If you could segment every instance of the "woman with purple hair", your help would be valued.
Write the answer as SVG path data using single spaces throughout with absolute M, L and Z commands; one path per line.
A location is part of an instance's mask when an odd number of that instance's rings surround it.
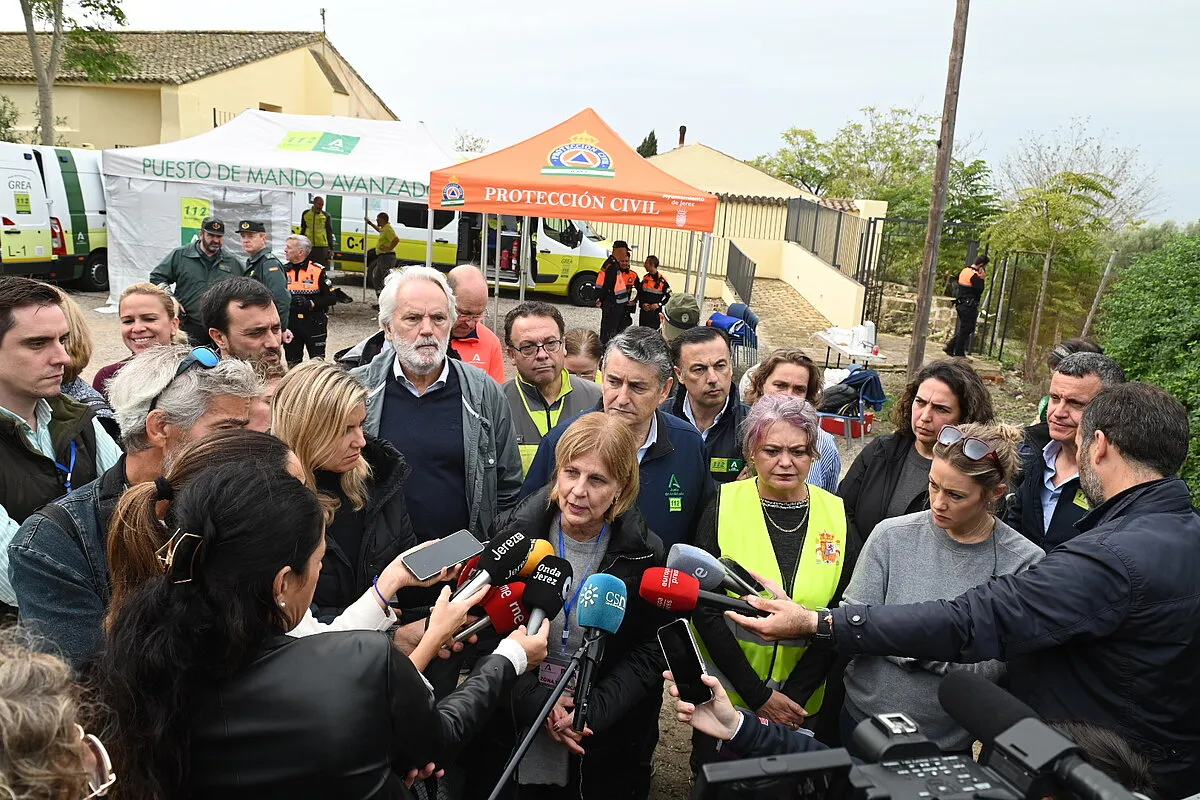
M 769 590 L 803 601 L 808 608 L 826 608 L 837 603 L 854 567 L 847 563 L 847 523 L 841 498 L 805 481 L 815 460 L 820 457 L 817 446 L 818 420 L 815 408 L 805 400 L 784 393 L 763 396 L 749 411 L 743 425 L 743 447 L 754 478 L 721 485 L 719 495 L 701 519 L 695 543 L 718 557 L 727 556 L 762 577 Z M 826 672 L 836 656 L 823 647 L 809 651 L 806 640 L 767 644 L 727 621 L 718 610 L 697 609 L 692 618 L 711 672 L 721 679 L 734 704 L 756 711 L 762 717 L 797 729 L 821 709 Z M 716 740 L 694 733 L 693 756 L 698 765 L 714 759 Z

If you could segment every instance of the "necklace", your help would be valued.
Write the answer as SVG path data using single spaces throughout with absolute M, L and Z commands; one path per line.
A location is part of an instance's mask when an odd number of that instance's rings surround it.
M 807 522 L 809 514 L 809 506 L 807 500 L 794 503 L 783 503 L 776 501 L 770 501 L 765 499 L 761 499 L 762 508 L 764 516 L 776 529 L 782 533 L 788 534 L 797 532 L 804 527 Z M 772 517 L 767 512 L 768 505 L 777 509 L 787 509 L 802 508 L 804 513 L 799 523 L 793 527 L 787 528 L 781 525 Z

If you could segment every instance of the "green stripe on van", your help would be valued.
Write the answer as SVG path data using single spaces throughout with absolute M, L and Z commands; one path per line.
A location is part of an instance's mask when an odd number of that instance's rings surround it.
M 326 195 L 326 201 L 325 210 L 329 215 L 334 240 L 330 242 L 330 249 L 336 251 L 341 250 L 342 246 L 341 232 L 341 222 L 343 197 L 339 195 Z
M 54 151 L 58 157 L 60 169 L 67 197 L 72 245 L 70 252 L 77 255 L 90 254 L 91 246 L 88 221 L 76 165 L 70 149 L 59 148 Z

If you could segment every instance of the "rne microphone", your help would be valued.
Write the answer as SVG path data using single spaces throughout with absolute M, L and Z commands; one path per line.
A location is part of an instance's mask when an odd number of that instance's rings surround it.
M 530 611 L 527 629 L 531 635 L 536 635 L 545 619 L 554 619 L 562 609 L 572 586 L 573 571 L 570 563 L 565 559 L 554 555 L 543 558 L 532 573 L 526 579 L 526 587 L 524 597 L 524 605 Z
M 679 543 L 672 546 L 668 554 L 666 564 L 668 568 L 678 569 L 698 579 L 701 589 L 708 591 L 730 590 L 741 596 L 759 594 L 756 590 L 735 573 L 728 571 L 718 558 L 699 547 L 683 543 Z
M 1025 797 L 1055 796 L 1054 783 L 1086 800 L 1114 800 L 1131 797 L 1130 792 L 1083 759 L 1076 744 L 1050 727 L 1028 706 L 995 684 L 973 673 L 955 671 L 948 673 L 939 686 L 938 699 L 944 710 L 970 734 L 984 743 L 983 764 L 1010 783 Z
M 451 597 L 451 602 L 464 602 L 484 586 L 508 583 L 516 577 L 525 564 L 534 541 L 520 531 L 509 534 L 500 534 L 487 543 L 483 552 L 479 554 L 479 560 L 476 573 L 457 588 Z
M 525 562 L 518 574 L 522 578 L 527 578 L 533 573 L 537 566 L 545 557 L 554 555 L 555 551 L 553 546 L 548 540 L 542 539 L 535 539 Z
M 767 612 L 760 611 L 744 601 L 701 589 L 699 581 L 691 575 L 676 569 L 658 567 L 647 569 L 643 574 L 638 593 L 643 599 L 661 609 L 680 613 L 693 611 L 698 604 L 733 611 L 744 615 L 760 617 L 768 616 Z
M 525 587 L 524 582 L 514 582 L 497 587 L 492 587 L 483 601 L 479 605 L 485 611 L 485 616 L 463 629 L 452 638 L 455 643 L 460 643 L 488 627 L 494 628 L 498 634 L 509 634 L 526 621 L 528 615 L 522 603 Z
M 575 620 L 584 630 L 584 647 L 582 661 L 574 693 L 575 708 L 572 728 L 577 732 L 585 730 L 589 709 L 589 700 L 596 664 L 603 656 L 603 639 L 608 634 L 615 633 L 622 623 L 627 604 L 627 590 L 623 581 L 609 574 L 599 573 L 590 576 L 581 586 Z

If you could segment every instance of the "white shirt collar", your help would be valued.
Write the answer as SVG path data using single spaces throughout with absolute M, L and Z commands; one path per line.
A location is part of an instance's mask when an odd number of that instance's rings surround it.
M 690 400 L 690 395 L 685 391 L 685 396 L 683 404 L 683 411 L 688 421 L 692 423 L 700 433 L 703 440 L 706 440 L 709 432 L 714 429 L 722 417 L 729 405 L 728 398 L 724 405 L 714 418 L 710 427 L 704 430 L 700 430 L 695 418 Z
M 44 431 L 51 421 L 53 412 L 48 402 L 45 398 L 39 398 L 35 405 L 35 420 L 37 424 L 36 431 L 31 427 L 25 419 L 8 409 L 0 406 L 0 412 L 7 415 L 15 420 L 27 430 L 31 432 L 39 432 Z
M 637 453 L 637 459 L 640 464 L 648 451 L 657 440 L 657 412 L 652 417 L 651 425 L 645 443 L 639 449 Z
M 398 357 L 393 360 L 393 368 L 395 377 L 409 392 L 418 397 L 444 387 L 448 379 L 449 371 L 449 357 L 443 358 L 443 366 L 439 378 L 423 391 L 417 388 L 407 377 L 404 373 L 402 366 Z

